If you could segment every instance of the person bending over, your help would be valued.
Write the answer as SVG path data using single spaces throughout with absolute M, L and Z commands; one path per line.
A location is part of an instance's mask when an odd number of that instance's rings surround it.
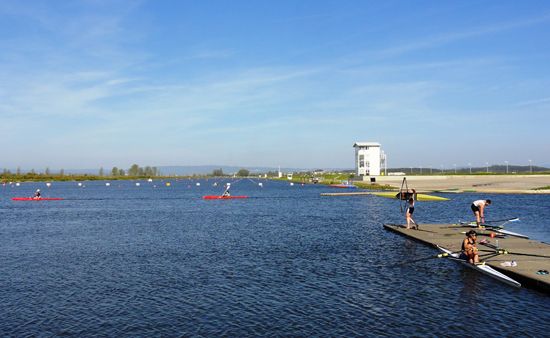
M 489 199 L 485 200 L 477 200 L 472 203 L 471 208 L 476 218 L 476 223 L 479 229 L 480 227 L 481 229 L 481 224 L 485 222 L 484 209 L 489 205 L 491 205 L 491 201 L 492 200 Z

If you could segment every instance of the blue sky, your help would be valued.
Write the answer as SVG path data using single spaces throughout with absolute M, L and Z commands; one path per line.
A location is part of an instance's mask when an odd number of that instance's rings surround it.
M 550 2 L 544 1 L 114 1 L 0 1 L 0 133 L 3 145 L 1 168 L 70 168 L 129 167 L 133 162 L 142 165 L 202 165 L 273 166 L 314 168 L 353 167 L 354 141 L 379 141 L 388 156 L 389 167 L 445 167 L 509 163 L 527 165 L 530 159 L 534 164 L 550 164 Z

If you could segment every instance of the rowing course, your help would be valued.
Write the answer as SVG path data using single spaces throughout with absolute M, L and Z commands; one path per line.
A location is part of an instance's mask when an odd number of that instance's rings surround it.
M 538 274 L 537 271 L 550 271 L 550 245 L 545 243 L 528 239 L 509 236 L 490 238 L 490 231 L 478 231 L 478 246 L 481 261 L 484 255 L 488 255 L 495 251 L 493 247 L 498 244 L 498 248 L 507 250 L 508 254 L 501 254 L 485 259 L 486 264 L 519 281 L 524 286 L 550 293 L 550 274 Z M 459 251 L 463 240 L 465 236 L 464 232 L 472 228 L 450 224 L 420 224 L 420 230 L 405 229 L 401 224 L 384 224 L 384 228 L 432 246 L 439 246 L 454 251 Z M 517 266 L 505 266 L 512 261 L 516 262 Z M 487 245 L 479 244 L 483 240 L 487 241 Z M 528 256 L 526 254 L 536 256 Z

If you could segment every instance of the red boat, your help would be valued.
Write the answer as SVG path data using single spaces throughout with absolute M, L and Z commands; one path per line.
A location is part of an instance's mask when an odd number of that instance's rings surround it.
M 211 195 L 205 195 L 207 196 L 203 196 L 203 199 L 211 200 L 218 199 L 241 199 L 248 198 L 248 196 L 229 196 Z
M 13 197 L 12 200 L 17 201 L 40 201 L 44 200 L 48 201 L 53 200 L 63 200 L 63 198 L 51 198 L 43 197 L 39 198 L 27 197 Z

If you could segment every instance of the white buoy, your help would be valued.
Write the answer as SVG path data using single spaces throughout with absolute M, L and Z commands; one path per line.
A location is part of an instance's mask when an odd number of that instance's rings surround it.
M 110 183 L 108 182 L 105 183 L 106 186 L 110 186 Z
M 153 181 L 150 177 L 148 180 L 148 182 L 152 182 Z
M 49 183 L 48 181 L 46 184 L 47 187 L 50 187 L 51 185 L 50 181 Z
M 263 183 L 261 182 L 257 184 L 261 187 L 263 187 Z
M 80 181 L 78 184 L 79 187 L 82 187 L 82 183 Z
M 140 183 L 138 182 L 135 183 L 136 186 L 140 186 Z
M 19 186 L 20 186 L 20 183 L 18 182 L 14 185 Z
M 196 186 L 200 186 L 201 185 L 199 181 L 198 183 L 197 181 Z
M 294 183 L 292 182 L 291 181 L 290 186 L 294 186 Z

